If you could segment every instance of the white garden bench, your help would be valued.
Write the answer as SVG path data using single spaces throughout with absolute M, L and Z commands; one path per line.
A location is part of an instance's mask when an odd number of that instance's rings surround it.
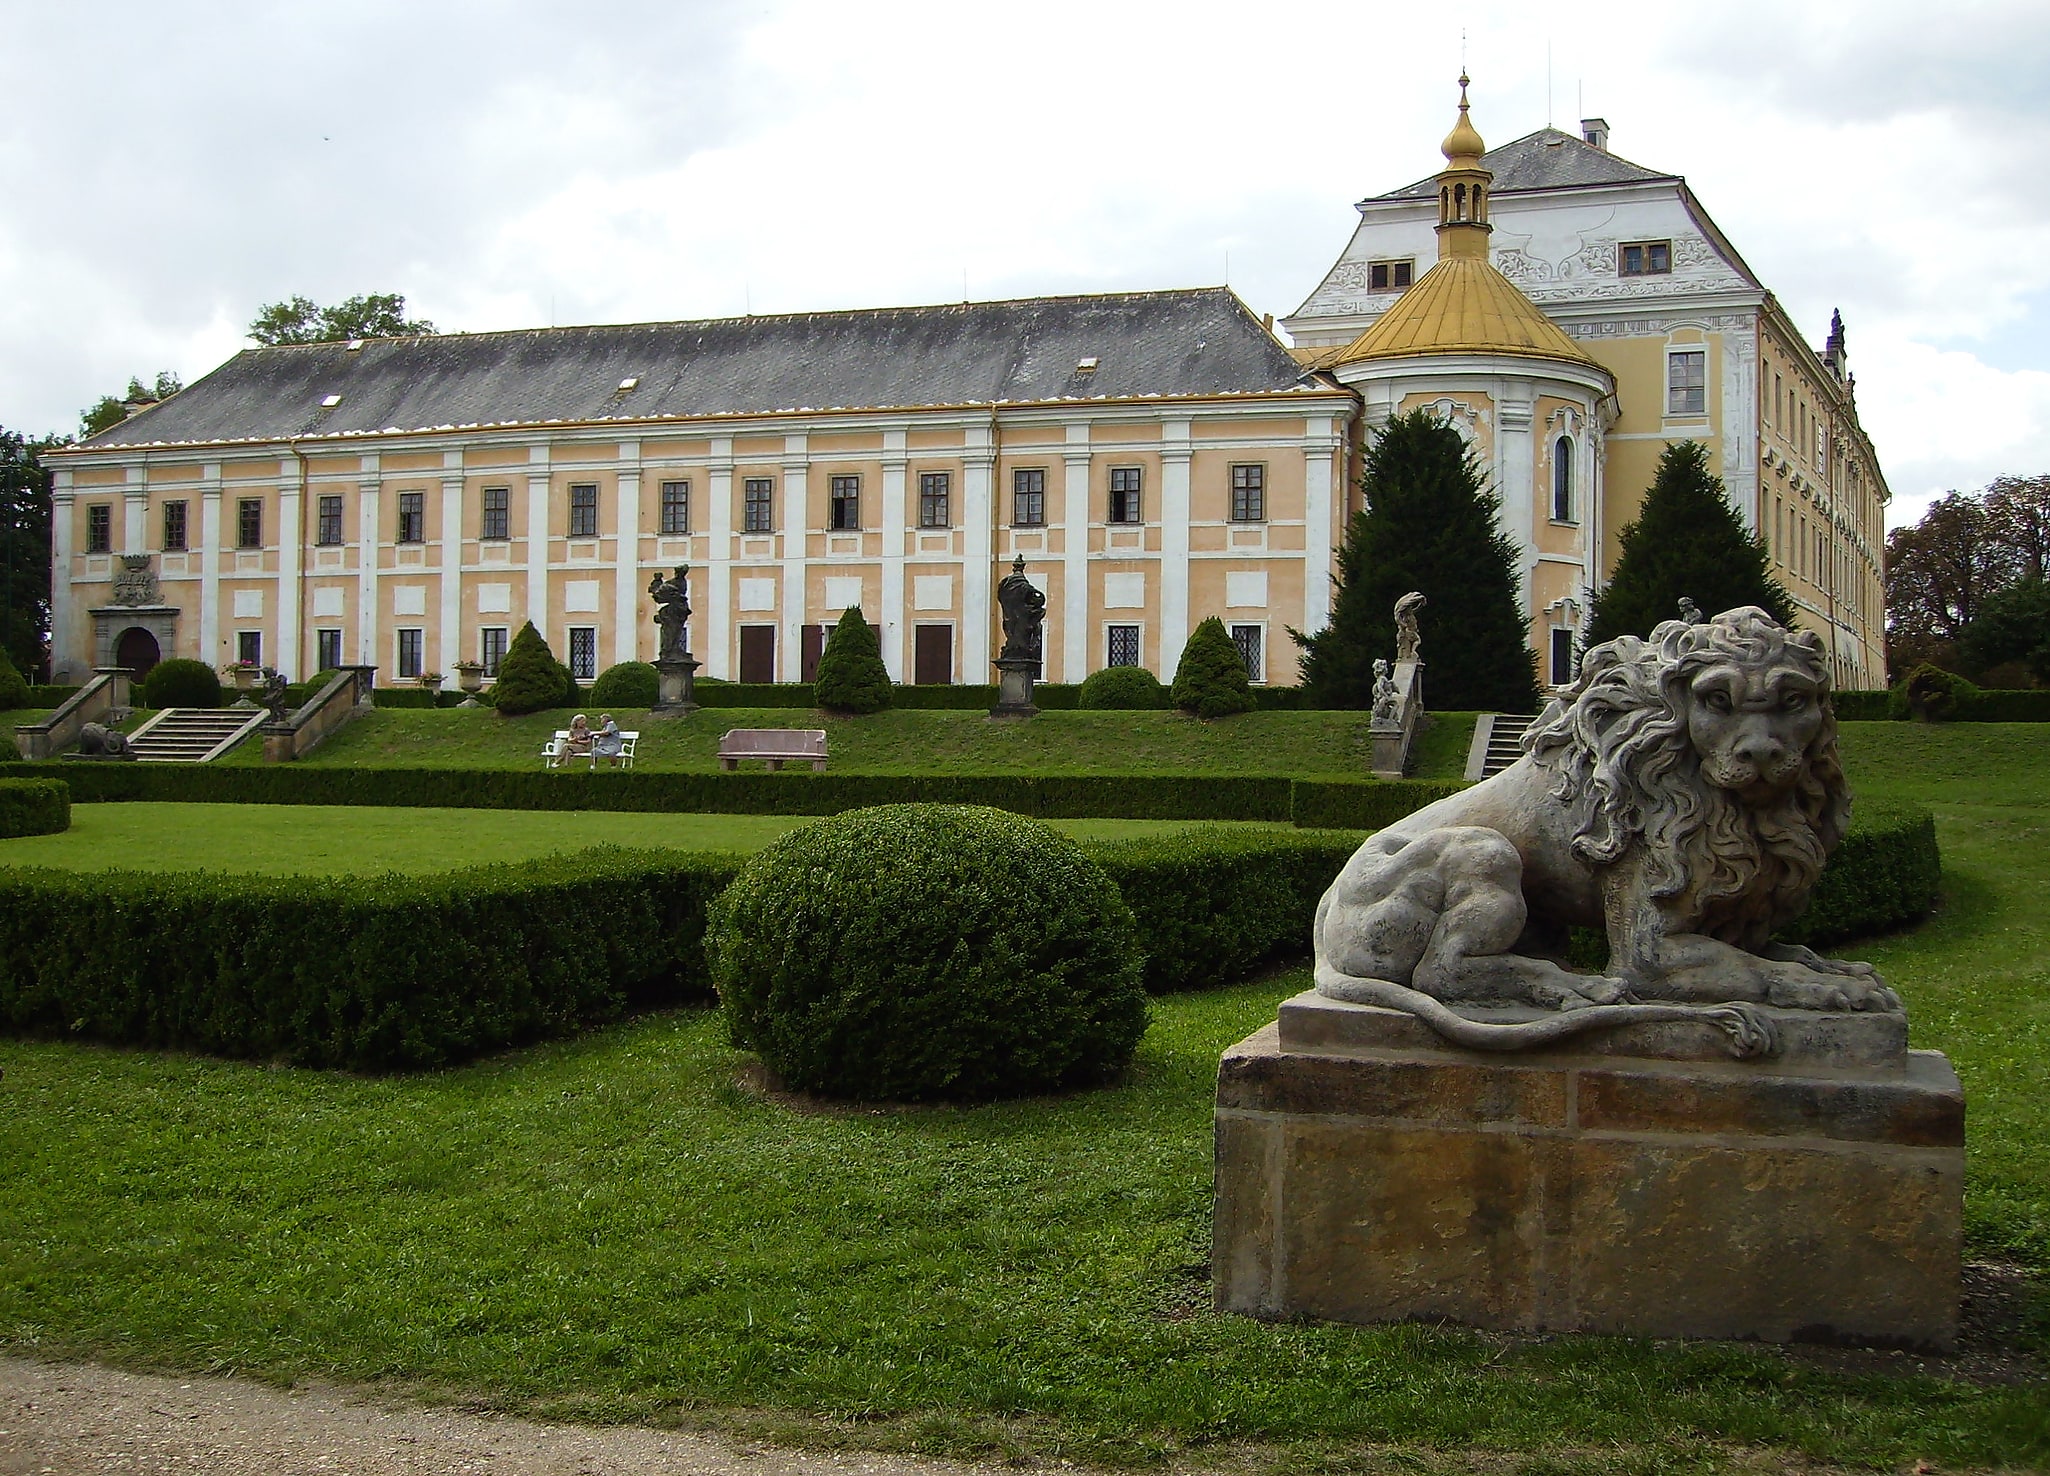
M 737 729 L 728 731 L 721 740 L 717 752 L 723 770 L 733 771 L 743 759 L 758 759 L 764 761 L 770 770 L 779 770 L 785 762 L 810 762 L 815 772 L 824 772 L 827 760 L 827 733 L 823 730 Z
M 607 757 L 595 753 L 571 754 L 568 750 L 569 730 L 555 730 L 549 741 L 542 746 L 541 753 L 546 768 L 557 769 L 572 759 L 589 759 L 589 767 L 595 769 L 600 758 Z M 621 747 L 619 754 L 612 760 L 616 767 L 629 769 L 633 767 L 639 730 L 624 730 L 620 733 Z

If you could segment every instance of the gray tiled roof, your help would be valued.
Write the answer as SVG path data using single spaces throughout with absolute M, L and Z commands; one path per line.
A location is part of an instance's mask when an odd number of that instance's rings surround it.
M 246 350 L 169 400 L 84 443 L 87 448 L 273 440 L 461 428 L 617 421 L 834 409 L 870 409 L 1275 392 L 1303 385 L 1305 372 L 1229 289 L 1212 288 L 682 322 L 565 328 L 367 341 L 353 353 L 342 343 Z M 1077 372 L 1080 360 L 1097 358 L 1094 372 Z M 332 409 L 319 408 L 329 394 L 342 397 Z
M 1574 135 L 1547 127 L 1484 153 L 1481 163 L 1494 174 L 1494 189 L 1499 193 L 1677 178 L 1635 164 L 1605 150 L 1595 148 Z M 1373 199 L 1394 199 L 1435 196 L 1437 190 L 1436 175 Z

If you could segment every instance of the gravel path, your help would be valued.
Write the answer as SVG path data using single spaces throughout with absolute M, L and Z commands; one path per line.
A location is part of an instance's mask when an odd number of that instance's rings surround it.
M 88 1365 L 54 1365 L 0 1357 L 0 1476 L 125 1476 L 129 1473 L 190 1473 L 194 1476 L 452 1476 L 485 1472 L 497 1476 L 993 1476 L 1000 1468 L 868 1453 L 816 1454 L 768 1448 L 706 1436 L 641 1428 L 552 1425 L 415 1407 L 382 1407 L 337 1387 L 286 1390 L 240 1380 L 139 1375 Z

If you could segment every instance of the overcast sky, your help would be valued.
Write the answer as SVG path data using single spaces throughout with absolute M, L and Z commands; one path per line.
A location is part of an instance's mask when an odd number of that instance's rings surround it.
M 1529 5 L 1251 4 L 952 4 L 341 0 L 327 4 L 0 0 L 10 58 L 0 153 L 0 426 L 74 432 L 83 406 L 163 368 L 192 381 L 234 353 L 263 302 L 396 290 L 445 331 L 712 316 L 1229 283 L 1259 312 L 1297 308 L 1350 237 L 1353 201 L 1432 173 L 1452 115 L 1464 28 L 1477 125 L 1491 143 L 1599 113 L 1619 155 L 1687 178 L 1714 217 L 1813 340 L 1842 309 L 1865 422 L 1896 494 L 1892 521 L 1912 521 L 1931 495 L 2007 473 L 2050 473 L 2050 8 L 2037 1 L 1576 8 L 1548 18 Z

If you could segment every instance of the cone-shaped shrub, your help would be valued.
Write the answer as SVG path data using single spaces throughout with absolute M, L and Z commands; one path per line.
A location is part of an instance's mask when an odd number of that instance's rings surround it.
M 1792 626 L 1795 610 L 1789 595 L 1770 575 L 1765 547 L 1748 533 L 1728 499 L 1723 481 L 1709 470 L 1706 449 L 1698 442 L 1686 441 L 1667 446 L 1636 518 L 1620 535 L 1620 554 L 1607 585 L 1594 601 L 1586 639 L 1589 647 L 1627 633 L 1645 638 L 1661 622 L 1679 618 L 1679 599 L 1691 598 L 1706 617 L 1745 605 L 1761 608 L 1782 624 Z
M 880 654 L 878 637 L 858 607 L 848 606 L 828 637 L 814 677 L 814 700 L 820 708 L 838 714 L 869 715 L 890 705 L 892 684 Z
M 598 676 L 589 691 L 590 701 L 594 707 L 643 709 L 653 707 L 657 702 L 659 691 L 658 675 L 653 665 L 645 662 L 631 661 L 618 663 L 608 668 Z
M 179 658 L 162 661 L 150 670 L 142 683 L 142 705 L 149 708 L 216 708 L 221 705 L 222 691 L 218 675 L 213 668 L 198 660 Z
M 1078 688 L 1076 706 L 1086 710 L 1163 710 L 1170 706 L 1168 690 L 1149 669 L 1141 666 L 1115 666 L 1102 669 L 1087 676 Z
M 501 714 L 520 715 L 559 706 L 569 700 L 567 673 L 530 620 L 521 627 L 504 655 L 493 691 L 494 705 Z
M 9 711 L 24 708 L 29 705 L 28 685 L 4 650 L 0 650 L 0 711 Z
M 1188 639 L 1178 665 L 1171 692 L 1174 706 L 1191 715 L 1211 719 L 1252 711 L 1256 708 L 1243 658 L 1218 617 L 1212 616 L 1202 621 Z

